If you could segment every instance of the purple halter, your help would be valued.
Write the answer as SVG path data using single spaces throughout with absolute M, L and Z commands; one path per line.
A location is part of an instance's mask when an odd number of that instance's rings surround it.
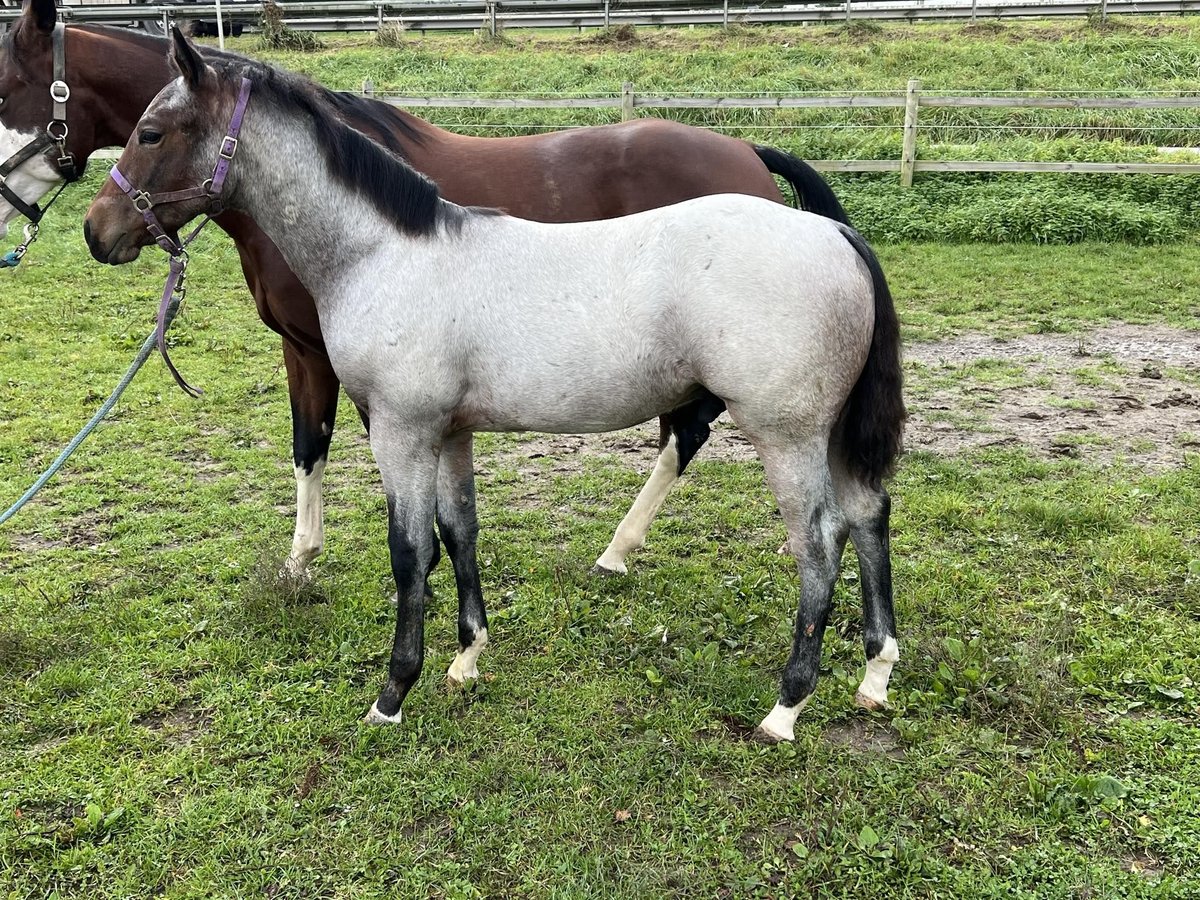
M 157 243 L 170 257 L 170 271 L 158 310 L 156 337 L 158 348 L 170 372 L 182 389 L 194 396 L 202 393 L 184 380 L 170 359 L 165 344 L 166 317 L 173 298 L 178 290 L 178 303 L 185 293 L 182 284 L 187 262 L 186 248 L 197 236 L 210 219 L 221 212 L 220 197 L 230 164 L 237 151 L 238 140 L 252 87 L 251 81 L 243 77 L 228 131 L 221 144 L 212 176 L 199 186 L 176 191 L 153 194 L 137 190 L 114 165 L 110 171 L 111 178 L 127 196 L 142 215 L 147 229 Z M 207 197 L 209 201 L 206 218 L 181 242 L 171 238 L 162 227 L 153 211 L 155 205 Z

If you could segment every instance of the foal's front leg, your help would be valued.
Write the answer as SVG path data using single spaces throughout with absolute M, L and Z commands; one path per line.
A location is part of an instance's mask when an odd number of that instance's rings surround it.
M 428 435 L 415 436 L 407 429 L 388 427 L 378 420 L 372 420 L 371 444 L 383 478 L 389 513 L 388 539 L 393 573 L 397 587 L 397 623 L 386 684 L 365 719 L 366 723 L 398 723 L 401 719 L 401 705 L 422 672 L 424 654 L 423 628 L 424 620 L 425 576 L 433 559 L 434 547 L 433 525 L 438 465 L 437 437 Z
M 478 677 L 477 661 L 488 640 L 487 618 L 481 590 L 477 558 L 478 526 L 473 466 L 473 434 L 464 433 L 446 440 L 443 445 L 438 475 L 437 519 L 439 531 L 454 568 L 459 603 L 458 624 L 459 650 L 448 671 L 448 680 L 453 685 L 461 685 Z
M 298 348 L 285 337 L 283 345 L 292 415 L 297 504 L 296 521 L 291 552 L 284 564 L 285 572 L 294 577 L 304 577 L 308 566 L 323 550 L 323 533 L 322 482 L 337 410 L 339 381 L 327 357 L 311 350 Z

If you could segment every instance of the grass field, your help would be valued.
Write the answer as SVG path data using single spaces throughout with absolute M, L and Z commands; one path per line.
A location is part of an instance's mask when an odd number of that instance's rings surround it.
M 174 360 L 206 396 L 189 401 L 153 360 L 108 421 L 37 501 L 0 531 L 0 897 L 205 897 L 1194 897 L 1200 894 L 1200 669 L 1200 461 L 1184 436 L 1174 464 L 1147 468 L 1134 449 L 1114 456 L 1083 432 L 1066 455 L 1016 443 L 961 452 L 909 452 L 894 479 L 894 554 L 901 647 L 889 713 L 865 714 L 851 704 L 862 663 L 856 565 L 848 553 L 825 646 L 822 680 L 791 745 L 767 747 L 746 738 L 774 700 L 797 596 L 793 565 L 775 553 L 784 535 L 757 464 L 720 450 L 734 439 L 723 430 L 681 483 L 625 577 L 598 580 L 587 571 L 653 463 L 649 435 L 553 455 L 523 436 L 479 439 L 481 563 L 493 634 L 473 693 L 448 692 L 441 679 L 455 648 L 455 598 L 448 566 L 435 575 L 424 673 L 399 728 L 367 728 L 358 723 L 380 686 L 392 633 L 382 491 L 354 412 L 344 403 L 327 478 L 327 549 L 308 588 L 280 585 L 272 575 L 288 548 L 294 508 L 287 398 L 277 338 L 257 321 L 229 241 L 207 233 L 195 251 L 188 307 L 172 334 Z M 1190 239 L 1148 248 L 1113 242 L 1042 246 L 895 242 L 878 246 L 910 342 L 969 335 L 1074 335 L 1079 341 L 1078 383 L 1140 376 L 1083 349 L 1095 327 L 1127 322 L 1200 329 L 1200 249 Z M 54 210 L 27 261 L 0 280 L 0 504 L 17 495 L 107 393 L 149 330 L 166 265 L 155 253 L 120 271 L 94 265 L 83 248 L 78 221 L 99 180 L 95 174 Z M 911 360 L 906 369 L 915 414 L 927 419 L 952 376 Z M 1020 367 L 979 359 L 971 389 L 1033 388 Z M 287 59 L 315 70 L 341 65 L 339 54 Z M 1160 375 L 1194 387 L 1198 370 L 1164 366 Z M 978 428 L 946 408 L 947 428 Z

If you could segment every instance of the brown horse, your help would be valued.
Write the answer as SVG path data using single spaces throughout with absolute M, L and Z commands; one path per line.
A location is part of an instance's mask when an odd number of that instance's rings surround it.
M 343 119 L 436 180 L 444 197 L 459 204 L 497 207 L 519 217 L 546 222 L 569 222 L 612 218 L 714 193 L 742 193 L 784 202 L 772 172 L 788 180 L 804 208 L 844 223 L 848 220 L 830 188 L 810 166 L 787 154 L 698 128 L 657 119 L 513 138 L 478 138 L 451 133 L 384 103 L 340 93 L 333 98 Z M 261 319 L 282 337 L 292 414 L 298 510 L 289 568 L 300 573 L 321 552 L 323 540 L 321 486 L 338 400 L 339 381 L 325 350 L 315 304 L 266 235 L 244 215 L 227 211 L 214 221 L 233 238 Z M 65 28 L 65 78 L 70 94 L 65 118 L 69 129 L 64 145 L 47 151 L 47 157 L 70 156 L 76 177 L 94 149 L 125 143 L 147 104 L 173 76 L 167 62 L 168 41 L 140 33 L 97 26 L 72 26 Z M 52 117 L 54 0 L 32 0 L 0 44 L 0 132 L 40 134 Z M 656 469 L 596 565 L 603 570 L 623 572 L 626 553 L 640 546 L 665 493 L 709 435 L 709 424 L 725 407 L 714 399 L 693 403 L 661 417 L 661 453 Z M 0 198 L 0 213 L 12 213 Z M 153 243 L 147 231 L 142 244 Z

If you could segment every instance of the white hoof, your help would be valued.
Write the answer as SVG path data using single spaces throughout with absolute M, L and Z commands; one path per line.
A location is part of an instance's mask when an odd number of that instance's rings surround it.
M 477 680 L 479 677 L 477 667 L 469 671 L 464 671 L 459 664 L 457 658 L 452 663 L 447 673 L 447 685 L 452 689 L 460 689 L 466 687 L 468 683 Z
M 291 581 L 307 582 L 311 576 L 306 561 L 298 558 L 289 556 L 282 565 L 278 573 L 278 577 L 282 580 Z
M 604 576 L 619 575 L 624 575 L 628 573 L 625 563 L 620 558 L 611 558 L 606 554 L 597 559 L 592 571 L 596 574 Z
M 899 659 L 899 651 L 897 641 L 892 637 L 888 637 L 877 657 L 867 661 L 865 675 L 855 697 L 855 704 L 862 708 L 877 711 L 885 709 L 888 705 L 888 685 L 893 667 Z
M 771 742 L 794 741 L 794 723 L 807 701 L 807 697 L 794 707 L 787 707 L 778 702 L 761 723 L 758 729 L 760 735 Z
M 375 702 L 363 719 L 363 723 L 371 725 L 378 725 L 399 724 L 402 719 L 402 710 L 398 710 L 393 716 L 388 716 L 382 713 L 378 708 Z
M 478 679 L 477 661 L 488 640 L 487 629 L 481 629 L 477 634 L 475 639 L 471 646 L 459 651 L 450 665 L 447 675 L 448 682 L 455 687 L 460 687 L 471 681 Z
M 856 692 L 854 700 L 856 706 L 863 709 L 876 712 L 885 710 L 888 705 L 886 695 L 882 699 L 869 696 L 860 689 Z

